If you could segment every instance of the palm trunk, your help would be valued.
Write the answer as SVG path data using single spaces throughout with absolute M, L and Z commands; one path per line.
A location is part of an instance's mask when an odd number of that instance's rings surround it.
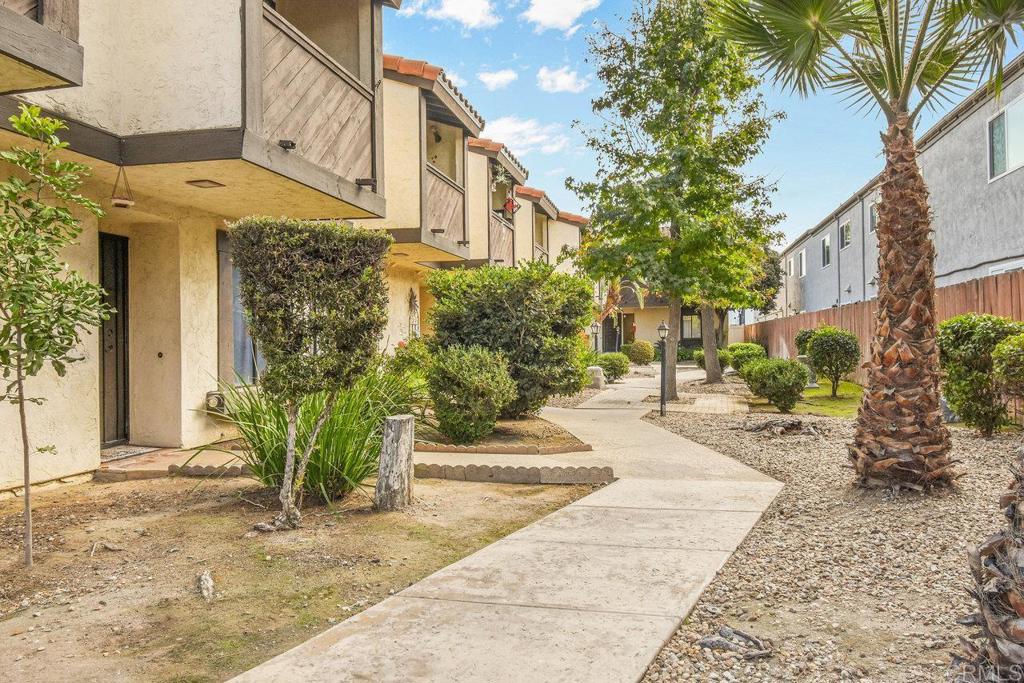
M 27 425 L 26 404 L 24 386 L 24 375 L 21 354 L 16 352 L 16 386 L 18 399 L 19 417 L 23 456 L 24 513 L 24 562 L 27 567 L 31 567 L 33 563 L 33 542 L 31 496 L 30 452 Z M 22 337 L 20 330 L 17 334 L 16 348 L 21 348 Z
M 669 330 L 664 347 L 666 375 L 664 379 L 666 388 L 666 401 L 678 400 L 677 369 L 678 346 L 681 335 L 681 301 L 678 297 L 670 296 L 668 301 L 669 311 Z
M 705 383 L 710 384 L 723 383 L 723 374 L 718 355 L 718 330 L 717 319 L 718 315 L 713 306 L 705 303 L 700 305 L 701 333 L 704 355 L 706 378 Z
M 879 243 L 879 276 L 876 327 L 868 366 L 868 382 L 859 412 L 856 434 L 848 449 L 861 485 L 899 486 L 916 489 L 950 484 L 955 477 L 949 456 L 950 439 L 941 417 L 934 295 L 934 247 L 929 234 L 931 229 L 927 190 L 917 162 L 918 154 L 907 115 L 902 114 L 883 136 L 886 164 L 882 182 L 877 234 Z

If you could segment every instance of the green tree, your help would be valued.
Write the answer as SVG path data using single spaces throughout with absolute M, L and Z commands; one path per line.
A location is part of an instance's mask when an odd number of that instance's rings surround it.
M 711 31 L 704 2 L 698 0 L 641 0 L 631 16 L 628 32 L 621 35 L 605 27 L 589 44 L 605 92 L 593 101 L 594 112 L 607 123 L 585 133 L 598 158 L 597 179 L 583 183 L 570 178 L 569 185 L 591 205 L 591 223 L 579 257 L 582 265 L 594 278 L 625 278 L 668 297 L 670 312 L 666 354 L 675 359 L 680 335 L 680 305 L 686 303 L 699 306 L 708 382 L 722 381 L 717 353 L 718 309 L 761 305 L 754 291 L 768 245 L 777 237 L 771 230 L 781 217 L 770 213 L 768 196 L 772 188 L 759 178 L 746 178 L 741 169 L 759 152 L 777 115 L 768 113 L 757 91 L 758 82 L 737 50 Z M 667 383 L 670 397 L 676 397 L 675 365 L 670 362 Z
M 861 485 L 925 487 L 953 482 L 949 434 L 942 423 L 934 298 L 934 257 L 927 189 L 920 171 L 914 133 L 921 112 L 970 87 L 982 75 L 1000 89 L 1007 42 L 1014 39 L 1024 19 L 1024 1 L 1009 0 L 713 0 L 721 33 L 744 47 L 782 86 L 804 95 L 825 89 L 839 90 L 858 107 L 878 110 L 888 125 L 882 136 L 885 159 L 877 233 L 879 246 L 878 310 L 867 385 L 850 454 Z
M 56 134 L 67 127 L 59 120 L 41 116 L 40 108 L 22 105 L 19 113 L 9 118 L 16 131 L 38 143 L 29 148 L 17 146 L 0 154 L 0 158 L 17 169 L 0 186 L 3 214 L 0 220 L 0 364 L 6 384 L 3 400 L 18 407 L 23 460 L 24 504 L 24 554 L 26 566 L 33 563 L 30 462 L 31 456 L 26 404 L 43 404 L 45 397 L 29 395 L 25 382 L 49 365 L 58 376 L 64 377 L 68 365 L 83 359 L 79 352 L 80 336 L 100 324 L 111 312 L 103 303 L 103 290 L 70 268 L 63 259 L 66 249 L 72 246 L 82 231 L 73 211 L 74 207 L 98 217 L 102 214 L 98 205 L 78 192 L 89 170 L 84 164 L 59 160 L 57 153 L 68 146 Z M 53 452 L 53 446 L 36 447 L 35 452 Z
M 260 389 L 284 405 L 286 416 L 285 463 L 279 496 L 282 509 L 271 525 L 258 525 L 261 530 L 296 528 L 301 522 L 299 494 L 303 491 L 306 471 L 321 432 L 342 392 L 352 387 L 377 358 L 377 345 L 387 319 L 387 289 L 383 275 L 384 261 L 392 240 L 386 232 L 361 229 L 342 223 L 255 217 L 241 220 L 231 227 L 232 257 L 240 275 L 240 292 L 251 334 L 267 365 L 257 381 Z M 322 392 L 327 395 L 309 433 L 302 435 L 306 444 L 297 458 L 298 425 L 303 402 Z
M 843 376 L 856 369 L 860 356 L 860 349 L 858 337 L 848 330 L 826 325 L 816 329 L 806 344 L 806 349 L 809 360 L 815 372 L 829 380 L 831 384 L 831 397 L 836 399 L 840 382 Z

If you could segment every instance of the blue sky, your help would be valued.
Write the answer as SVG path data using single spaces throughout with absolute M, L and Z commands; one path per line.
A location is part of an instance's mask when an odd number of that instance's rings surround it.
M 484 135 L 510 145 L 530 171 L 529 184 L 545 190 L 562 210 L 579 211 L 586 209 L 564 185 L 565 177 L 590 178 L 595 167 L 593 158 L 572 121 L 595 124 L 589 101 L 599 91 L 587 58 L 586 36 L 594 31 L 595 21 L 618 26 L 631 9 L 631 0 L 404 0 L 402 11 L 385 10 L 384 51 L 441 65 L 487 120 Z M 822 93 L 807 99 L 781 93 L 766 84 L 764 88 L 769 107 L 786 112 L 787 119 L 776 124 L 762 155 L 751 166 L 749 170 L 778 184 L 773 202 L 776 210 L 788 216 L 782 226 L 787 242 L 820 221 L 882 168 L 879 133 L 883 123 L 874 115 L 851 112 L 835 93 Z M 937 115 L 929 115 L 921 123 L 929 126 Z

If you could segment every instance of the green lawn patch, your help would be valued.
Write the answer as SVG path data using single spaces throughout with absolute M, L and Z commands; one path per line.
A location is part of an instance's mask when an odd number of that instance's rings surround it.
M 833 399 L 831 395 L 831 385 L 827 380 L 819 379 L 820 387 L 815 389 L 805 389 L 801 398 L 791 413 L 837 417 L 854 418 L 860 405 L 863 388 L 859 385 L 852 382 L 844 381 L 840 383 L 837 397 Z M 751 410 L 755 412 L 779 412 L 776 408 L 760 398 L 756 398 L 751 401 Z

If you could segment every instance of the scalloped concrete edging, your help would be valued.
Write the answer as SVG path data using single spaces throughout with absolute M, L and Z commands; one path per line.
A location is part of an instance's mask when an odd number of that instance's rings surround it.
M 582 467 L 564 466 L 544 467 L 469 465 L 442 465 L 418 463 L 415 467 L 415 478 L 443 479 L 461 481 L 520 484 L 593 484 L 610 483 L 615 480 L 612 467 Z
M 211 476 L 226 477 L 233 477 L 250 476 L 251 472 L 249 466 L 244 464 L 239 466 L 186 465 L 182 466 L 176 465 L 170 465 L 168 468 L 168 474 L 172 476 L 201 477 Z
M 589 444 L 555 446 L 517 445 L 461 445 L 441 444 L 433 442 L 417 441 L 414 446 L 414 450 L 420 452 L 449 453 L 475 453 L 525 455 L 549 455 L 582 452 L 593 451 L 593 446 Z

